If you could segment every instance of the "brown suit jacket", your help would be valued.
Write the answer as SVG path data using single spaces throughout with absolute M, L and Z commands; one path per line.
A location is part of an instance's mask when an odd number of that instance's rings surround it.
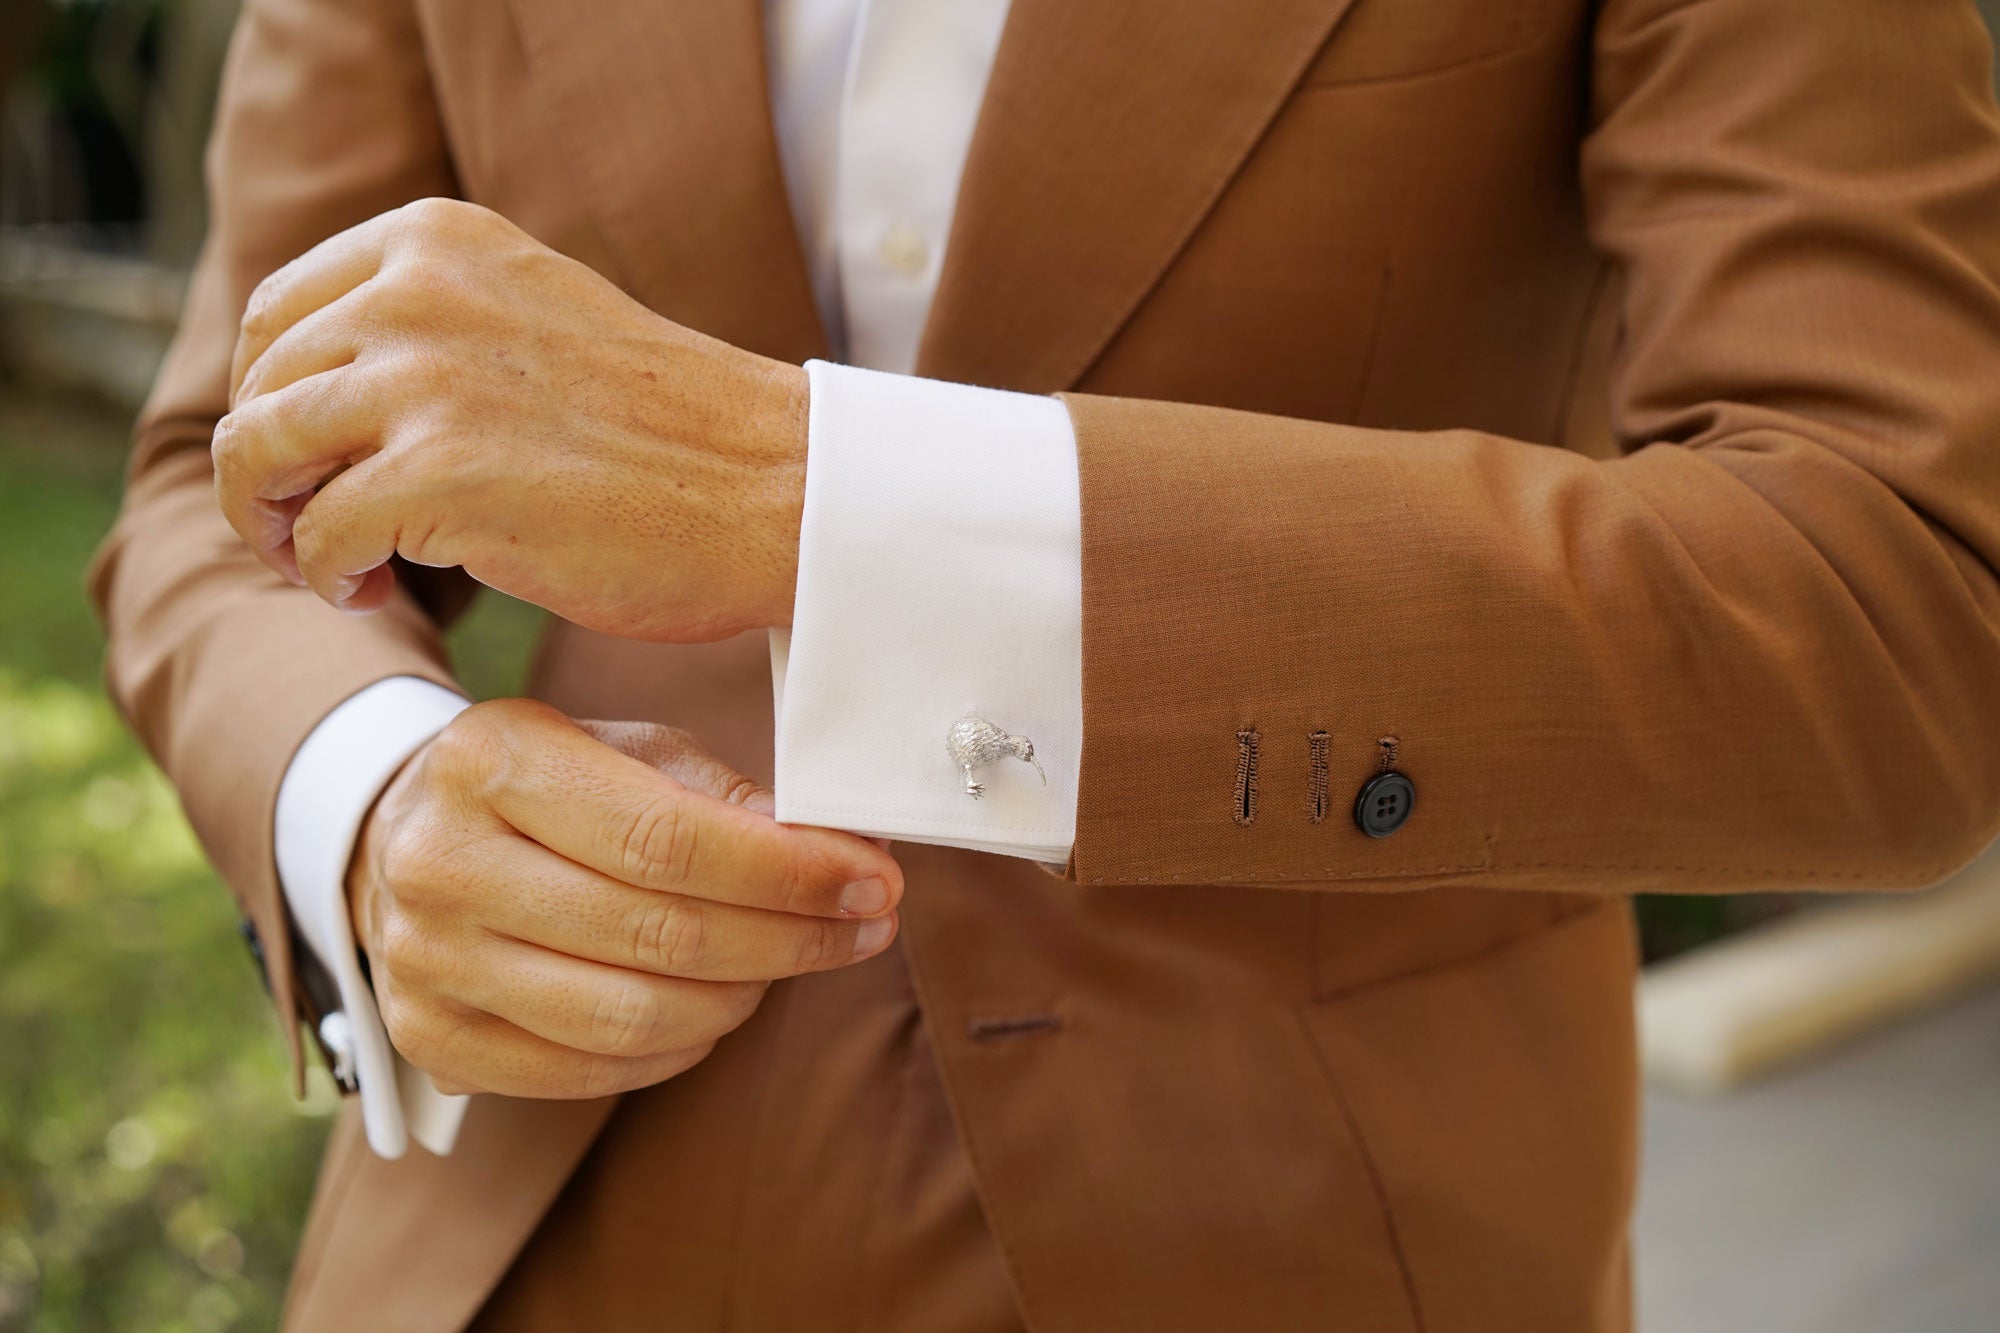
M 974 141 L 919 372 L 1070 397 L 1083 497 L 1085 753 L 1072 883 L 971 853 L 915 851 L 903 939 L 984 1203 L 1040 1329 L 1615 1327 L 1624 1316 L 1624 1232 L 1635 1147 L 1629 892 L 1924 885 L 1970 859 L 2000 814 L 2000 129 L 1971 0 L 1015 0 Z M 183 329 L 140 426 L 127 504 L 94 575 L 111 634 L 110 680 L 257 929 L 295 1048 L 296 977 L 270 850 L 273 795 L 293 747 L 341 698 L 390 673 L 449 679 L 435 627 L 463 592 L 434 582 L 374 620 L 349 620 L 264 572 L 218 517 L 207 457 L 239 315 L 256 280 L 333 231 L 427 193 L 488 204 L 670 317 L 763 353 L 799 361 L 824 349 L 772 142 L 757 1 L 252 0 L 231 54 L 211 161 L 214 214 Z M 345 1206 L 375 1221 L 320 1226 L 308 1263 L 352 1275 L 424 1247 L 403 1281 L 338 1290 L 348 1326 L 450 1328 L 472 1310 L 589 1142 L 608 1106 L 479 1100 L 458 1155 L 386 1168 L 345 1136 L 326 1170 Z M 681 649 L 622 644 L 556 625 L 534 688 L 571 712 L 683 722 L 754 771 L 769 749 L 760 643 Z M 1420 797 L 1406 828 L 1370 841 L 1343 814 L 1389 736 Z M 1059 1032 L 996 1044 L 978 1019 L 1053 1011 Z M 1239 732 L 1258 733 L 1256 819 L 1240 823 Z M 1310 819 L 1311 733 L 1325 732 L 1331 818 Z

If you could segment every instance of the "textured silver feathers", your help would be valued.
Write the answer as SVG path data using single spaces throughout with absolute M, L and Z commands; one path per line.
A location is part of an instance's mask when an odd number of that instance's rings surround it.
M 974 772 L 978 767 L 1005 758 L 1015 758 L 1033 765 L 1046 786 L 1046 775 L 1034 754 L 1033 742 L 1026 737 L 1009 734 L 997 725 L 969 713 L 954 723 L 947 735 L 945 748 L 964 776 L 966 793 L 975 799 L 983 797 L 984 785 L 975 780 Z

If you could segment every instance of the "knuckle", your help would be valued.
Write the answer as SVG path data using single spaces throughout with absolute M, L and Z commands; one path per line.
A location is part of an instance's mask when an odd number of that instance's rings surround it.
M 380 866 L 383 881 L 401 897 L 406 897 L 426 883 L 435 867 L 434 847 L 431 839 L 405 827 L 398 827 L 383 843 Z
M 748 777 L 739 773 L 733 775 L 719 794 L 719 799 L 731 805 L 745 806 L 762 791 L 760 784 Z
M 431 565 L 445 563 L 432 558 L 444 532 L 443 524 L 432 516 L 403 523 L 399 529 L 395 546 L 396 554 L 418 565 Z
M 636 982 L 624 982 L 614 986 L 600 995 L 590 1015 L 587 1039 L 593 1052 L 604 1055 L 629 1056 L 650 1050 L 663 1018 L 661 1005 L 651 990 Z
M 400 902 L 406 905 L 431 903 L 443 898 L 462 896 L 462 890 L 472 875 L 465 854 L 470 840 L 451 834 L 441 822 L 429 817 L 403 818 L 383 841 L 380 864 L 381 878 Z
M 330 537 L 321 500 L 314 500 L 297 513 L 292 520 L 291 533 L 295 558 L 301 572 L 309 575 L 318 569 L 323 560 L 329 556 Z
M 694 824 L 679 801 L 664 797 L 651 800 L 629 817 L 620 835 L 616 859 L 627 882 L 644 885 L 684 882 L 692 862 L 696 835 Z
M 393 979 L 396 986 L 405 991 L 428 975 L 432 954 L 423 930 L 400 905 L 398 910 L 386 912 L 379 926 L 379 936 L 375 946 L 374 969 Z M 398 904 L 404 902 L 404 896 L 398 892 Z
M 402 1056 L 428 1073 L 436 1073 L 442 1051 L 443 1026 L 429 1006 L 414 1001 L 395 988 L 390 986 L 380 995 L 379 1012 L 391 1043 Z
M 256 424 L 254 414 L 245 408 L 240 408 L 219 420 L 211 436 L 210 455 L 218 484 L 226 494 L 244 502 L 257 482 L 252 473 L 255 458 Z
M 407 333 L 423 328 L 439 308 L 440 299 L 450 290 L 450 283 L 435 265 L 410 262 L 386 270 L 370 281 L 367 302 L 367 316 L 371 324 L 388 333 Z M 406 379 L 415 371 L 425 369 L 430 358 L 414 355 L 410 346 L 398 346 L 399 355 L 387 372 Z
M 411 1007 L 403 995 L 399 985 L 386 977 L 377 979 L 374 989 L 378 1015 L 392 1045 L 407 1057 L 410 1053 L 410 1038 L 413 1034 Z
M 510 729 L 502 712 L 481 704 L 462 711 L 432 742 L 433 751 L 444 772 L 458 780 L 473 779 L 476 790 L 490 792 L 504 788 L 511 779 L 511 754 Z
M 280 269 L 269 274 L 259 281 L 248 297 L 240 324 L 241 333 L 250 338 L 260 340 L 270 334 L 277 305 L 284 270 Z
M 414 288 L 421 268 L 385 267 L 358 287 L 351 297 L 356 316 L 372 334 L 388 334 L 402 329 L 422 307 Z M 362 351 L 372 372 L 395 374 L 402 346 L 379 337 L 370 337 Z
M 547 705 L 524 699 L 496 699 L 477 703 L 462 711 L 454 720 L 454 726 L 469 735 L 497 742 L 503 741 L 514 734 L 525 722 L 547 716 L 558 716 Z
M 218 473 L 231 474 L 241 464 L 245 439 L 242 420 L 235 411 L 218 420 L 211 437 L 211 457 Z
M 466 751 L 470 749 L 476 750 L 492 739 L 500 728 L 500 720 L 495 710 L 486 703 L 476 703 L 458 713 L 439 734 L 435 741 L 454 757 L 469 757 Z
M 434 233 L 446 231 L 459 223 L 463 208 L 469 207 L 460 201 L 441 196 L 433 196 L 415 200 L 403 205 L 399 211 L 404 225 L 420 233 Z
M 582 1099 L 594 1099 L 627 1091 L 630 1083 L 630 1070 L 621 1060 L 610 1058 L 594 1058 L 583 1061 L 575 1077 L 575 1091 Z
M 234 400 L 239 410 L 263 398 L 266 393 L 264 386 L 272 373 L 272 356 L 261 355 L 244 367 L 244 382 L 238 386 Z M 245 330 L 265 345 L 267 351 L 275 344 L 279 332 L 273 327 L 267 339 L 261 330 Z
M 406 448 L 413 453 L 420 451 L 425 464 L 422 475 L 428 492 L 442 496 L 456 496 L 472 493 L 500 478 L 507 463 L 495 457 L 481 442 L 491 438 L 461 404 L 442 402 L 422 425 L 414 430 Z M 449 380 L 449 373 L 440 371 L 441 378 Z
M 708 914 L 699 904 L 686 898 L 668 897 L 641 905 L 633 929 L 633 955 L 641 967 L 664 974 L 685 975 L 702 962 L 707 950 Z
M 420 343 L 401 349 L 389 373 L 432 406 L 431 417 L 450 407 L 456 399 L 443 391 L 454 387 L 459 378 L 458 369 L 433 345 Z M 439 279 L 427 277 L 417 281 L 416 309 L 411 318 L 413 323 L 425 313 L 437 309 Z M 437 448 L 436 433 L 427 432 L 421 443 L 427 450 Z

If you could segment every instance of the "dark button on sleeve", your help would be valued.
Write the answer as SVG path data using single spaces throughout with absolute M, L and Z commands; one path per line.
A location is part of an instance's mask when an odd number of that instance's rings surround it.
M 1387 837 L 1402 827 L 1413 809 L 1415 793 L 1413 783 L 1400 772 L 1388 771 L 1371 778 L 1359 791 L 1354 805 L 1354 821 L 1361 831 L 1373 838 Z

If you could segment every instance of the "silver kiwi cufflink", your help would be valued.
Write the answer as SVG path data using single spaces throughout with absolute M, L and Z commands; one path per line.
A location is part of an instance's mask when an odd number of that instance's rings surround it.
M 1027 737 L 1009 734 L 991 722 L 968 713 L 952 725 L 946 737 L 946 750 L 964 775 L 966 794 L 977 800 L 984 795 L 984 785 L 974 779 L 974 770 L 986 764 L 1005 758 L 1015 758 L 1033 765 L 1046 786 L 1046 775 L 1034 754 L 1033 743 Z

